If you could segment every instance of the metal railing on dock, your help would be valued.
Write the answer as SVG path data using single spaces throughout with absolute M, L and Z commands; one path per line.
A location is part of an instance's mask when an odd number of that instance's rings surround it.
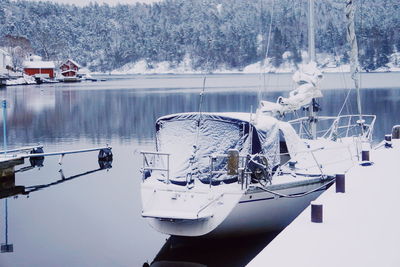
M 106 147 L 102 147 L 83 149 L 75 150 L 63 151 L 55 152 L 39 153 L 35 153 L 24 155 L 21 157 L 26 158 L 40 157 L 53 156 L 57 156 L 57 155 L 61 156 L 59 162 L 60 166 L 62 164 L 62 160 L 65 155 L 71 154 L 84 153 L 88 152 L 99 151 L 99 159 L 101 159 L 100 157 L 100 153 L 106 151 L 107 151 L 105 156 L 104 157 L 105 160 L 107 156 L 112 158 L 112 154 L 111 151 L 112 147 L 108 146 L 104 146 Z
M 7 153 L 20 152 L 29 152 L 33 150 L 33 149 L 42 148 L 44 147 L 42 145 L 38 145 L 36 146 L 30 146 L 18 148 L 5 150 L 1 150 L 0 153 L 1 154 Z

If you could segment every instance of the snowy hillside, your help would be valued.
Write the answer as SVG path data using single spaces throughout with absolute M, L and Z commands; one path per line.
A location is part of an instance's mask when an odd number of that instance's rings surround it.
M 279 72 L 293 68 L 303 60 L 301 51 L 307 50 L 307 0 L 203 0 L 170 0 L 152 4 L 117 5 L 113 6 L 93 4 L 81 7 L 46 2 L 2 0 L 0 4 L 0 47 L 5 46 L 21 47 L 15 51 L 41 55 L 46 60 L 53 60 L 59 62 L 68 58 L 72 58 L 91 71 L 137 73 L 144 70 L 148 73 L 234 71 L 253 72 L 266 55 L 267 42 L 270 36 L 271 43 L 267 57 L 270 64 L 266 66 L 267 70 Z M 356 23 L 360 54 L 360 62 L 364 70 L 369 71 L 394 69 L 398 67 L 398 52 L 400 48 L 400 6 L 398 0 L 365 0 L 357 1 Z M 317 61 L 328 69 L 348 63 L 344 0 L 316 1 L 316 52 L 323 57 Z M 269 29 L 272 14 L 271 35 Z
M 192 69 L 190 59 L 187 58 L 178 65 L 173 65 L 166 61 L 155 63 L 149 63 L 145 60 L 133 63 L 128 63 L 121 67 L 111 71 L 109 73 L 118 75 L 125 74 L 201 74 L 205 71 Z M 241 69 L 230 69 L 221 67 L 211 71 L 213 73 L 294 73 L 299 67 L 291 62 L 284 59 L 282 63 L 279 67 L 275 67 L 271 64 L 264 64 L 263 66 L 261 61 L 248 65 Z M 350 72 L 350 65 L 338 62 L 331 57 L 327 56 L 325 59 L 321 57 L 322 63 L 319 61 L 319 67 L 322 72 L 337 73 L 346 72 Z M 390 62 L 384 67 L 380 67 L 372 72 L 400 72 L 400 53 L 395 53 L 390 56 Z M 270 63 L 271 59 L 263 61 Z

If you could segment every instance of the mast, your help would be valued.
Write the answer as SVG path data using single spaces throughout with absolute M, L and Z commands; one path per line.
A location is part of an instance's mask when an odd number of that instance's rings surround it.
M 312 62 L 316 62 L 315 43 L 315 30 L 314 7 L 314 0 L 309 0 L 308 3 L 309 10 L 308 11 L 308 49 L 309 59 L 308 63 L 310 64 Z M 317 113 L 318 109 L 316 101 L 315 97 L 314 99 L 313 97 L 311 105 L 309 107 L 309 121 L 310 125 L 309 125 L 312 138 L 312 139 L 316 139 L 317 133 L 316 127 L 317 119 Z
M 357 41 L 355 33 L 355 25 L 354 21 L 355 13 L 355 6 L 353 0 L 346 0 L 346 7 L 347 29 L 347 39 L 350 44 L 351 48 L 350 53 L 350 64 L 351 78 L 353 79 L 357 94 L 357 104 L 359 116 L 359 120 L 358 123 L 360 123 L 362 135 L 364 132 L 363 126 L 364 122 L 362 116 L 361 102 L 360 91 L 359 72 L 358 47 Z
M 314 62 L 316 61 L 315 48 L 315 28 L 314 9 L 314 0 L 309 0 L 309 8 L 308 15 L 309 13 L 308 20 L 308 45 L 309 63 Z

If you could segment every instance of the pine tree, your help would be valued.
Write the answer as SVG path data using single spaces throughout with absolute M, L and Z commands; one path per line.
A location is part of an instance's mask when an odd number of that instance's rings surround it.
M 273 35 L 271 47 L 271 52 L 270 54 L 272 58 L 272 62 L 273 66 L 278 67 L 282 64 L 282 55 L 284 51 L 283 42 L 283 38 L 280 30 L 276 27 L 275 28 L 273 31 Z

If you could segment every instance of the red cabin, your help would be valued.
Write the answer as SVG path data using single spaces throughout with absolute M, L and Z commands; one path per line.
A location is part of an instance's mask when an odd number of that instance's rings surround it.
M 72 77 L 76 76 L 79 70 L 80 66 L 80 65 L 71 59 L 69 59 L 64 63 L 62 64 L 60 68 L 61 70 L 61 74 L 65 77 Z
M 24 64 L 24 70 L 25 74 L 32 76 L 43 78 L 49 78 L 53 79 L 55 76 L 54 74 L 55 66 L 54 62 L 48 61 L 25 61 Z

